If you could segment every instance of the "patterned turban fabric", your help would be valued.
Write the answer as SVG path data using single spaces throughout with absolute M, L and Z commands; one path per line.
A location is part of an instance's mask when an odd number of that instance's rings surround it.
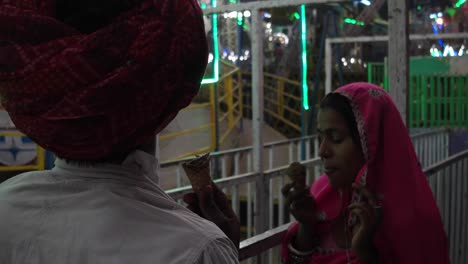
M 2 104 L 9 113 L 17 128 L 43 147 L 63 158 L 78 160 L 100 160 L 117 153 L 125 153 L 144 143 L 160 131 L 175 117 L 179 110 L 187 106 L 198 91 L 206 67 L 208 50 L 201 8 L 195 0 L 0 0 L 0 95 Z

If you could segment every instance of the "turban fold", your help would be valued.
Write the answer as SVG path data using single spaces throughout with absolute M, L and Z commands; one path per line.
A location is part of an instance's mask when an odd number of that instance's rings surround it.
M 82 160 L 99 160 L 115 153 L 126 153 L 149 139 L 164 128 L 176 115 L 180 109 L 186 107 L 197 93 L 206 67 L 208 51 L 202 12 L 196 0 L 105 0 L 88 1 L 103 4 L 103 8 L 76 8 L 78 13 L 73 14 L 73 9 L 62 8 L 64 1 L 46 0 L 0 0 L 0 94 L 3 104 L 18 129 L 32 138 L 38 144 L 64 158 Z M 67 0 L 72 3 L 89 2 L 84 0 Z

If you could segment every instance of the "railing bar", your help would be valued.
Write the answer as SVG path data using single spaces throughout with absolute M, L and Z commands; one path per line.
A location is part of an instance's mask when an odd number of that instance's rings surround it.
M 447 235 L 449 235 L 450 229 L 450 184 L 447 180 L 450 174 L 450 169 L 451 168 L 447 167 L 443 169 L 444 173 L 444 195 L 445 193 L 444 202 L 444 215 L 443 217 L 446 228 Z
M 454 163 L 458 162 L 458 161 L 467 157 L 468 157 L 468 150 L 466 150 L 446 158 L 445 159 L 441 161 L 431 165 L 425 168 L 424 169 L 425 174 L 429 177 L 433 174 L 440 170 L 449 166 Z
M 438 161 L 442 160 L 442 149 L 443 151 L 442 144 L 443 144 L 441 135 L 437 135 L 437 140 L 436 145 L 437 143 L 437 149 L 436 154 L 437 152 L 437 158 L 436 162 L 440 162 Z
M 227 177 L 227 173 L 226 156 L 224 155 L 222 156 L 221 157 L 221 175 L 222 179 L 226 178 Z M 223 188 L 223 192 L 226 193 L 227 193 L 227 188 Z
M 252 235 L 252 225 L 253 227 L 252 218 L 252 192 L 251 187 L 252 183 L 249 182 L 247 185 L 247 238 L 250 238 Z
M 181 165 L 178 165 L 176 168 L 177 186 L 176 184 L 177 187 L 181 187 L 182 185 L 181 167 Z
M 453 260 L 454 256 L 454 251 L 456 246 L 456 242 L 455 238 L 456 234 L 456 208 L 456 199 L 457 199 L 455 191 L 456 189 L 456 183 L 455 179 L 456 171 L 456 164 L 452 164 L 450 167 L 450 173 L 451 177 L 446 179 L 449 180 L 451 185 L 450 190 L 450 222 L 449 220 L 450 226 L 450 232 L 449 236 L 450 240 L 450 255 Z
M 248 173 L 252 172 L 252 154 L 250 150 L 247 154 L 247 172 L 250 172 Z
M 240 214 L 240 207 L 239 190 L 239 185 L 237 185 L 232 187 L 232 193 L 231 202 L 233 210 L 239 217 Z
M 461 237 L 462 225 L 466 225 L 461 222 L 462 215 L 461 210 L 462 212 L 462 202 L 463 198 L 462 193 L 462 165 L 463 161 L 461 161 L 456 164 L 456 169 L 457 173 L 455 177 L 454 176 L 456 183 L 455 182 L 456 188 L 456 219 L 455 217 L 456 225 L 455 224 L 456 231 L 456 241 L 455 243 L 456 247 L 455 249 L 456 259 L 460 260 L 461 246 Z
M 284 176 L 279 178 L 278 191 L 278 224 L 281 225 L 284 223 L 284 203 L 283 196 L 281 192 L 281 190 L 284 185 Z
M 239 260 L 243 260 L 250 257 L 255 256 L 259 252 L 263 252 L 270 248 L 274 247 L 280 243 L 282 238 L 286 233 L 290 225 L 291 224 L 287 223 L 264 233 L 243 241 L 240 243 Z
M 437 187 L 437 197 L 436 195 L 437 201 L 436 199 L 438 206 L 439 204 L 439 211 L 442 212 L 444 208 L 443 207 L 443 197 L 445 197 L 445 194 L 443 186 L 443 179 L 444 181 L 443 175 L 443 171 L 438 171 L 436 177 L 438 189 Z
M 269 167 L 268 167 L 269 169 L 273 169 L 274 153 L 273 148 L 275 147 L 271 146 L 268 148 L 269 160 Z
M 290 142 L 289 147 L 289 164 L 293 162 L 293 152 L 294 142 Z
M 239 175 L 240 173 L 240 154 L 238 151 L 236 154 L 235 152 L 234 159 L 234 175 Z
M 467 223 L 468 221 L 468 178 L 465 176 L 468 175 L 468 158 L 463 159 L 463 167 L 464 169 L 462 174 L 463 184 L 462 183 L 463 189 L 463 204 L 464 204 L 462 212 L 463 212 L 463 216 L 462 223 Z M 466 224 L 463 224 L 463 228 L 462 233 L 464 237 L 463 238 L 463 242 L 462 253 L 463 255 L 461 264 L 462 263 L 467 263 L 468 261 L 468 229 Z
M 435 142 L 435 136 L 431 136 L 428 141 L 429 141 L 429 143 L 430 163 L 428 164 L 433 164 L 435 161 L 435 149 L 436 145 L 434 144 Z M 434 103 L 432 103 L 432 107 L 434 107 Z M 434 118 L 433 116 L 432 118 Z
M 301 151 L 302 147 L 302 141 L 299 141 L 296 145 L 296 161 L 301 161 L 302 159 Z
M 424 157 L 425 155 L 425 167 L 429 166 L 431 164 L 430 161 L 430 155 L 429 157 L 430 151 L 429 153 L 430 149 L 429 142 L 428 138 L 425 138 L 424 141 L 424 148 L 423 150 L 425 154 Z
M 420 148 L 421 143 L 419 139 L 413 139 L 413 144 L 415 149 L 416 155 L 417 153 L 418 160 L 423 168 L 424 166 L 422 156 Z
M 318 137 L 315 137 L 314 140 L 314 158 L 318 158 L 319 156 L 319 142 Z M 318 178 L 320 173 L 320 169 L 319 166 L 314 166 L 314 177 L 313 181 L 314 181 Z
M 274 217 L 273 204 L 274 196 L 273 189 L 274 179 L 272 179 L 270 178 L 268 182 L 269 186 L 268 185 L 270 195 L 269 195 L 268 199 L 269 213 L 269 229 L 272 229 L 274 220 L 273 217 Z
M 441 134 L 445 136 L 444 141 L 444 145 L 447 146 L 448 136 L 448 134 L 445 129 L 435 131 L 419 133 L 410 137 L 414 140 L 425 135 L 429 135 L 431 134 L 444 132 L 446 132 Z M 211 154 L 212 156 L 216 156 L 224 154 L 233 153 L 243 151 L 251 150 L 253 148 L 250 146 L 246 147 L 244 147 L 227 150 L 216 152 L 212 152 Z M 300 137 L 298 138 L 282 140 L 266 143 L 265 142 L 265 147 L 267 147 L 271 145 L 285 145 L 290 144 L 291 141 L 302 139 Z M 161 167 L 164 168 L 173 165 L 177 164 L 181 162 L 193 159 L 193 157 L 188 157 L 183 159 L 170 161 L 161 163 Z M 311 139 L 316 138 L 316 135 L 313 135 L 309 136 L 303 138 L 305 139 Z M 444 152 L 444 158 L 447 158 L 448 154 L 448 149 L 446 148 Z

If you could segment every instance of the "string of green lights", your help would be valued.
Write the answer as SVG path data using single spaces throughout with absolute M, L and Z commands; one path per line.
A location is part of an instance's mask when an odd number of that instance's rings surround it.
M 301 15 L 300 14 L 301 20 L 301 42 L 302 52 L 301 50 L 302 58 L 302 95 L 303 107 L 305 110 L 309 110 L 309 106 L 308 93 L 309 90 L 307 82 L 307 71 L 308 67 L 307 54 L 307 39 L 306 16 L 306 10 L 305 5 L 301 5 L 300 7 Z
M 214 83 L 218 82 L 219 78 L 219 52 L 218 37 L 219 39 L 218 30 L 218 14 L 213 14 L 212 17 L 212 26 L 213 48 L 213 53 L 212 76 L 208 78 L 204 78 L 202 81 L 202 84 L 207 84 Z M 215 8 L 217 4 L 216 0 L 212 0 L 211 4 Z M 202 9 L 206 8 L 206 5 L 202 5 Z
M 462 6 L 466 1 L 467 0 L 460 0 L 453 6 L 456 8 L 458 8 Z
M 309 99 L 308 92 L 309 90 L 307 80 L 308 76 L 307 75 L 308 66 L 307 55 L 307 38 L 306 15 L 306 9 L 305 5 L 300 5 L 301 33 L 301 46 L 302 50 L 301 52 L 302 74 L 302 101 L 304 110 L 309 110 Z M 213 56 L 212 73 L 211 77 L 205 78 L 202 80 L 202 84 L 209 84 L 218 82 L 219 78 L 219 49 L 218 40 L 219 36 L 218 31 L 218 14 L 212 14 L 212 23 L 213 45 Z M 216 0 L 212 0 L 212 7 L 216 7 Z M 202 4 L 202 9 L 206 8 L 206 4 Z M 238 20 L 238 23 L 242 22 Z

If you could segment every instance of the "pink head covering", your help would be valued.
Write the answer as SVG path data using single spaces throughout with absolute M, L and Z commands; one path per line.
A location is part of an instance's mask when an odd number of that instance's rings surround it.
M 334 91 L 348 98 L 355 116 L 366 163 L 355 178 L 355 183 L 362 185 L 378 196 L 382 204 L 383 219 L 379 225 L 374 238 L 374 244 L 378 252 L 381 263 L 393 263 L 440 264 L 449 263 L 447 238 L 444 229 L 439 211 L 426 178 L 420 166 L 406 127 L 402 121 L 399 113 L 390 96 L 381 88 L 367 83 L 353 83 L 340 88 Z M 321 221 L 318 227 L 319 233 L 328 232 L 330 222 L 346 209 L 349 204 L 361 200 L 356 192 L 349 195 L 350 190 L 345 190 L 343 197 L 351 197 L 351 201 L 342 198 L 337 190 L 331 187 L 326 176 L 322 175 L 311 187 L 311 194 L 315 197 Z M 348 258 L 345 251 L 340 251 L 335 253 L 318 255 L 314 257 L 311 263 L 328 263 L 332 264 L 347 263 Z M 296 231 L 294 226 L 288 234 L 285 241 Z M 283 258 L 288 254 L 283 249 Z M 351 258 L 358 263 L 352 253 Z
M 97 160 L 105 158 L 112 154 L 123 154 L 144 143 L 161 130 L 174 118 L 180 109 L 188 105 L 197 93 L 207 64 L 208 50 L 201 8 L 196 0 L 116 0 L 113 4 L 120 4 L 130 7 L 117 14 L 106 24 L 91 33 L 84 33 L 58 19 L 54 11 L 56 0 L 0 0 L 0 90 L 2 103 L 9 113 L 17 128 L 29 136 L 40 145 L 64 158 L 83 160 Z M 111 5 L 102 10 L 104 16 Z

